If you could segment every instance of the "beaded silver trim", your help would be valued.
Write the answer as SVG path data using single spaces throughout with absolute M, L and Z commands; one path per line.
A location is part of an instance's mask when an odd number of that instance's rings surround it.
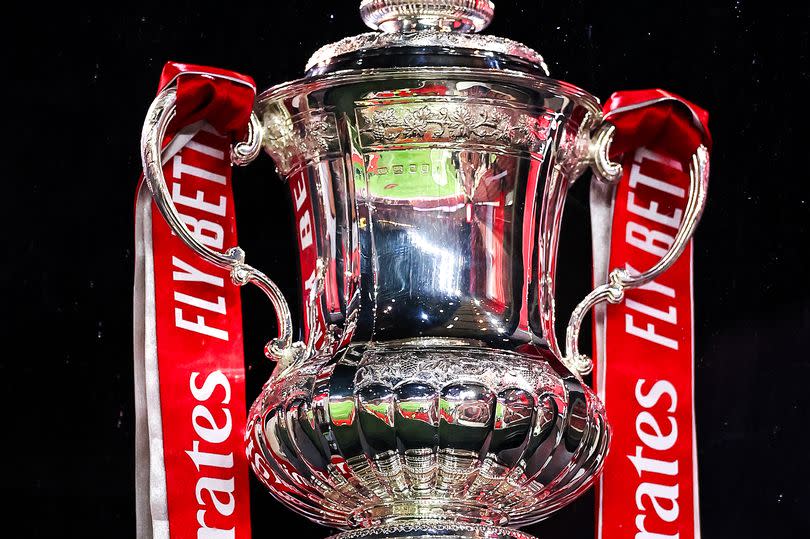
M 395 47 L 440 47 L 475 50 L 512 56 L 534 64 L 540 67 L 547 77 L 549 74 L 548 67 L 543 58 L 538 52 L 514 40 L 495 36 L 456 32 L 430 31 L 403 33 L 383 33 L 371 32 L 349 37 L 325 46 L 316 51 L 306 64 L 306 70 L 328 63 L 334 58 L 357 51 Z
M 347 531 L 330 537 L 327 539 L 357 539 L 380 538 L 405 534 L 420 534 L 439 531 L 457 534 L 463 534 L 467 537 L 485 539 L 499 539 L 503 538 L 522 539 L 535 539 L 534 537 L 518 530 L 503 527 L 434 521 L 426 521 L 415 523 L 391 524 Z

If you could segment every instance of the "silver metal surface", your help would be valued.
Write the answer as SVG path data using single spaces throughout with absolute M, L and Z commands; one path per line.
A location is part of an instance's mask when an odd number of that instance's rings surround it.
M 241 166 L 247 165 L 254 160 L 258 156 L 262 149 L 263 129 L 261 124 L 255 114 L 251 114 L 248 126 L 247 137 L 245 141 L 239 142 L 233 145 L 231 152 L 231 163 Z
M 285 366 L 300 360 L 307 346 L 302 343 L 292 341 L 292 323 L 288 305 L 280 290 L 266 275 L 245 263 L 245 252 L 237 246 L 228 249 L 223 253 L 212 250 L 200 242 L 183 222 L 173 202 L 162 172 L 161 147 L 168 125 L 175 116 L 176 91 L 172 86 L 160 92 L 149 108 L 143 128 L 141 140 L 141 153 L 144 178 L 158 209 L 173 231 L 184 243 L 203 259 L 221 268 L 229 269 L 233 283 L 241 286 L 252 282 L 267 295 L 273 305 L 277 317 L 278 337 L 269 342 L 266 348 L 267 355 Z M 242 165 L 247 163 L 257 156 L 261 148 L 261 125 L 255 115 L 251 115 L 248 138 L 245 142 L 237 143 L 232 150 L 232 161 Z
M 386 32 L 406 32 L 430 29 L 449 31 L 476 32 L 481 31 L 489 25 L 494 15 L 494 4 L 488 0 L 363 0 L 360 5 L 361 18 L 371 29 Z
M 411 105 L 404 104 L 399 107 L 371 107 L 359 109 L 359 127 L 363 142 L 369 145 L 382 145 L 394 143 L 406 143 L 415 139 L 429 139 L 437 143 L 444 142 L 489 145 L 501 145 L 506 151 L 525 150 L 541 153 L 546 143 L 546 135 L 539 123 L 541 119 L 531 112 L 488 102 L 477 103 L 473 100 L 460 100 L 443 99 L 432 101 L 428 100 L 416 101 Z
M 607 183 L 616 183 L 622 178 L 622 168 L 621 164 L 611 161 L 608 154 L 612 142 L 615 134 L 616 127 L 612 124 L 608 122 L 603 122 L 597 129 L 593 137 L 590 147 L 590 161 L 596 178 Z
M 445 539 L 536 539 L 532 536 L 514 529 L 501 527 L 446 522 L 440 521 L 426 521 L 406 524 L 390 524 L 343 532 L 330 537 L 329 539 L 422 539 L 426 537 L 441 537 Z
M 306 65 L 306 70 L 326 65 L 334 60 L 351 54 L 372 51 L 389 51 L 404 47 L 419 48 L 429 48 L 448 51 L 459 49 L 466 56 L 488 57 L 497 54 L 527 62 L 538 67 L 548 76 L 548 67 L 541 55 L 534 50 L 516 41 L 495 36 L 476 34 L 488 26 L 494 15 L 494 4 L 488 0 L 362 0 L 360 7 L 361 17 L 368 26 L 381 32 L 373 32 L 345 38 L 321 48 L 312 55 Z
M 572 153 L 586 160 L 588 147 L 579 138 L 589 136 L 588 124 L 599 120 L 596 102 L 569 89 L 518 75 L 487 76 L 484 70 L 421 69 L 369 74 L 363 77 L 336 76 L 307 83 L 303 82 L 260 96 L 255 110 L 264 128 L 267 148 L 300 197 L 313 201 L 312 233 L 318 256 L 326 261 L 325 290 L 332 291 L 322 307 L 327 319 L 341 328 L 352 315 L 358 321 L 340 340 L 365 339 L 380 341 L 416 337 L 473 338 L 499 348 L 513 349 L 525 344 L 557 350 L 553 321 L 556 245 L 566 191 L 578 167 Z M 329 133 L 328 144 L 321 144 L 323 133 Z
M 548 66 L 540 53 L 522 43 L 506 38 L 490 35 L 427 30 L 416 32 L 390 33 L 366 33 L 346 38 L 319 48 L 307 61 L 305 69 L 309 70 L 320 65 L 325 65 L 334 59 L 351 53 L 378 49 L 410 47 L 439 47 L 453 49 L 463 49 L 471 54 L 482 53 L 495 53 L 514 57 L 538 66 L 547 77 L 549 73 Z
M 351 345 L 334 358 L 323 357 L 273 377 L 249 412 L 248 445 L 255 472 L 279 499 L 301 513 L 334 527 L 422 526 L 425 519 L 440 520 L 451 529 L 454 523 L 489 526 L 530 523 L 569 503 L 591 484 L 604 461 L 610 434 L 601 404 L 589 388 L 563 369 L 558 372 L 544 356 L 493 350 L 471 341 L 436 347 L 435 341 L 414 339 L 383 344 Z M 378 537 L 377 531 L 358 531 L 359 536 Z
M 374 538 L 388 524 L 414 530 L 425 520 L 464 525 L 478 533 L 480 526 L 520 525 L 536 521 L 572 501 L 594 479 L 604 460 L 610 435 L 603 410 L 594 394 L 560 363 L 553 324 L 557 240 L 567 188 L 591 157 L 590 134 L 599 118 L 597 101 L 575 88 L 533 77 L 471 69 L 421 68 L 335 75 L 300 81 L 261 95 L 255 109 L 265 132 L 265 147 L 291 182 L 294 198 L 312 200 L 312 242 L 324 264 L 324 294 L 317 299 L 324 318 L 340 329 L 343 347 L 335 356 L 324 346 L 297 367 L 275 372 L 249 414 L 248 446 L 255 472 L 279 500 L 317 522 L 341 528 L 364 527 L 355 533 Z

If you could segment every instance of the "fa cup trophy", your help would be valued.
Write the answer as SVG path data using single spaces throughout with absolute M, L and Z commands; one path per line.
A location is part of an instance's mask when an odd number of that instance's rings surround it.
M 290 186 L 295 207 L 304 287 L 302 341 L 295 341 L 288 305 L 275 283 L 247 263 L 241 248 L 214 249 L 180 217 L 160 164 L 163 139 L 175 114 L 176 89 L 168 85 L 151 105 L 142 140 L 144 175 L 157 207 L 180 239 L 208 262 L 229 270 L 235 284 L 257 284 L 275 305 L 279 334 L 264 350 L 278 364 L 248 414 L 245 436 L 249 461 L 257 476 L 281 503 L 321 525 L 345 530 L 335 538 L 531 538 L 515 528 L 543 519 L 583 494 L 601 470 L 612 435 L 601 401 L 582 379 L 593 367 L 577 346 L 581 321 L 599 302 L 621 303 L 626 290 L 648 284 L 674 262 L 690 238 L 703 208 L 708 173 L 707 150 L 700 145 L 688 165 L 687 203 L 659 262 L 644 272 L 619 267 L 574 309 L 561 347 L 555 331 L 556 252 L 568 186 L 590 168 L 596 181 L 609 186 L 622 179 L 622 166 L 613 159 L 645 144 L 626 135 L 620 148 L 614 147 L 622 128 L 590 93 L 550 77 L 542 56 L 513 40 L 479 34 L 493 18 L 494 5 L 486 0 L 362 0 L 359 13 L 373 31 L 322 47 L 309 60 L 304 78 L 274 87 L 256 97 L 245 140 L 233 145 L 231 161 L 243 165 L 265 150 Z M 616 109 L 616 114 L 648 106 L 631 104 Z M 653 102 L 670 100 L 663 92 Z

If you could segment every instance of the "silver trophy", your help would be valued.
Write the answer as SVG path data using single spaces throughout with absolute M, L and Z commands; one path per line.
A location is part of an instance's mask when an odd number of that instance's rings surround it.
M 649 282 L 679 256 L 702 210 L 705 158 L 698 154 L 691 167 L 691 200 L 678 237 L 663 261 L 641 276 L 614 269 L 608 282 L 587 296 L 571 316 L 563 353 L 555 336 L 556 251 L 567 187 L 590 166 L 599 182 L 612 183 L 621 177 L 621 167 L 607 158 L 614 127 L 603 121 L 597 99 L 579 88 L 551 78 L 540 54 L 510 39 L 478 34 L 492 20 L 494 5 L 486 0 L 363 0 L 359 12 L 372 31 L 318 49 L 307 65 L 306 78 L 273 87 L 257 97 L 248 140 L 234 147 L 233 161 L 243 165 L 264 149 L 290 183 L 295 197 L 309 196 L 315 275 L 304 301 L 304 342 L 294 342 L 288 305 L 271 279 L 245 263 L 244 252 L 237 248 L 219 254 L 200 244 L 178 218 L 157 160 L 145 158 L 145 174 L 159 209 L 180 237 L 206 260 L 229 269 L 236 284 L 257 283 L 275 304 L 280 334 L 265 349 L 279 364 L 249 413 L 246 443 L 253 470 L 279 501 L 317 523 L 345 530 L 336 538 L 531 538 L 515 528 L 537 521 L 571 502 L 595 480 L 609 448 L 610 431 L 601 402 L 582 380 L 592 363 L 577 351 L 578 326 L 591 307 L 602 301 L 620 302 L 625 289 Z M 172 90 L 165 90 L 154 102 L 144 129 L 144 153 L 159 156 L 160 142 L 175 105 Z

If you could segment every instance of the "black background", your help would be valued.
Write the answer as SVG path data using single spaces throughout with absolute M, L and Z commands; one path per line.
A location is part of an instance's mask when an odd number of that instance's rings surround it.
M 61 13 L 34 3 L 8 8 L 4 18 L 5 86 L 12 90 L 4 105 L 8 136 L 4 151 L 2 293 L 3 354 L 0 360 L 3 448 L 0 489 L 20 505 L 4 519 L 4 537 L 134 537 L 134 432 L 131 333 L 131 295 L 133 262 L 133 196 L 139 169 L 138 143 L 141 125 L 164 62 L 169 59 L 226 67 L 250 74 L 264 87 L 301 76 L 306 58 L 320 45 L 364 31 L 353 1 L 267 2 L 141 6 L 134 12 L 66 6 Z M 810 529 L 808 355 L 810 335 L 808 142 L 806 119 L 808 88 L 808 10 L 797 3 L 749 1 L 642 3 L 500 0 L 489 33 L 511 37 L 542 51 L 554 75 L 578 85 L 605 99 L 613 90 L 660 87 L 679 93 L 710 110 L 714 145 L 709 206 L 697 235 L 695 252 L 697 397 L 702 526 L 704 537 L 804 537 Z M 289 196 L 266 157 L 236 175 L 240 241 L 256 265 L 267 270 L 290 297 L 297 289 Z M 559 312 L 567 313 L 588 285 L 587 181 L 579 181 L 568 200 L 559 268 L 568 275 L 560 292 Z M 244 292 L 250 400 L 271 369 L 259 350 L 273 331 L 271 309 L 257 292 Z M 277 537 L 279 521 L 292 526 L 299 537 L 323 537 L 328 532 L 287 511 L 254 484 L 253 515 L 254 537 Z M 585 498 L 528 531 L 544 537 L 590 538 L 592 498 Z

